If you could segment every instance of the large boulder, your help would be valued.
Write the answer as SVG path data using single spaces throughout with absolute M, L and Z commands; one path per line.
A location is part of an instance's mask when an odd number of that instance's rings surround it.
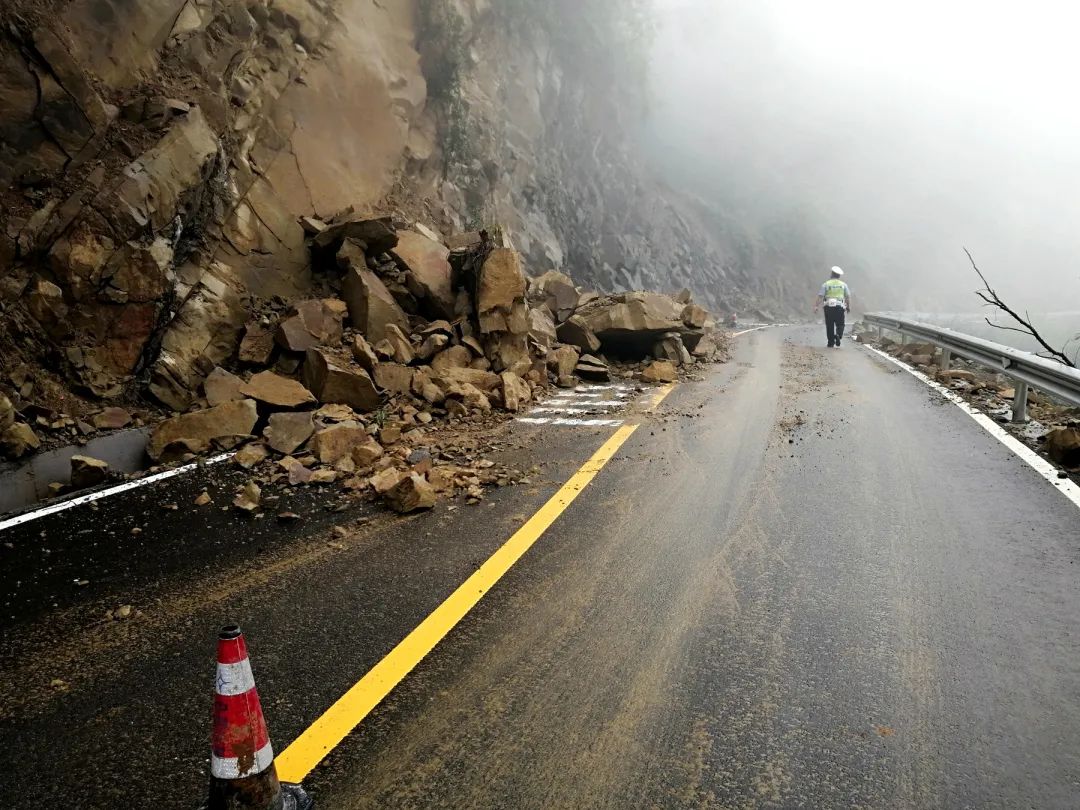
M 102 484 L 109 476 L 109 464 L 105 461 L 93 457 L 81 455 L 75 455 L 70 458 L 71 471 L 70 482 L 73 489 L 82 489 Z
M 61 338 L 70 332 L 70 322 L 68 318 L 68 308 L 63 299 L 62 289 L 46 279 L 37 279 L 30 288 L 27 297 L 27 307 L 32 317 L 54 338 Z
M 683 306 L 669 296 L 657 293 L 635 291 L 607 297 L 590 303 L 579 312 L 590 329 L 603 339 L 605 333 L 632 332 L 664 332 L 677 330 L 682 324 Z
M 637 291 L 601 298 L 579 308 L 578 312 L 584 323 L 600 340 L 605 350 L 628 355 L 644 356 L 665 333 L 682 331 L 686 328 L 683 322 L 684 305 L 667 295 Z
M 377 386 L 384 391 L 396 394 L 405 394 L 411 392 L 414 371 L 407 366 L 396 363 L 381 363 L 376 366 L 372 375 Z
M 179 415 L 159 423 L 150 434 L 146 449 L 147 454 L 155 461 L 160 460 L 167 447 L 171 444 L 179 442 L 190 452 L 198 453 L 209 449 L 215 439 L 227 439 L 251 434 L 258 418 L 257 404 L 252 398 L 224 403 L 205 410 Z
M 447 392 L 447 407 L 450 408 L 450 403 L 455 401 L 463 405 L 467 412 L 491 412 L 491 401 L 488 395 L 475 386 L 467 383 L 452 385 Z
M 384 496 L 388 505 L 396 511 L 402 514 L 434 507 L 436 500 L 435 492 L 424 476 L 412 471 L 400 479 Z
M 410 340 L 400 328 L 394 325 L 388 325 L 386 331 L 386 336 L 385 341 L 389 344 L 392 359 L 399 363 L 407 365 L 413 362 L 415 358 L 415 351 Z
M 706 360 L 713 359 L 719 350 L 713 335 L 707 334 L 701 337 L 690 351 L 692 357 L 706 359 Z
M 530 298 L 538 303 L 542 302 L 550 312 L 557 322 L 565 321 L 576 309 L 579 303 L 580 293 L 570 277 L 558 271 L 549 271 L 533 280 L 530 285 Z
M 588 354 L 584 354 L 580 357 L 575 369 L 575 374 L 582 379 L 599 382 L 605 382 L 610 380 L 610 372 L 608 366 L 603 361 L 596 357 Z
M 151 370 L 150 392 L 160 401 L 176 410 L 186 409 L 206 371 L 227 361 L 235 352 L 248 316 L 242 298 L 234 288 L 227 268 L 214 261 L 201 276 L 198 284 L 182 305 L 164 332 L 159 355 Z
M 416 359 L 422 362 L 427 362 L 449 346 L 451 338 L 444 334 L 436 333 L 426 335 L 421 344 L 416 350 L 415 355 Z
M 355 449 L 364 445 L 370 440 L 365 428 L 357 423 L 343 423 L 317 431 L 311 443 L 313 452 L 321 463 L 332 464 L 344 457 L 351 456 Z
M 529 327 L 528 337 L 538 345 L 546 348 L 551 346 L 558 338 L 554 319 L 549 311 L 545 308 L 534 307 L 529 309 Z
M 363 251 L 375 255 L 394 249 L 398 243 L 398 236 L 395 231 L 391 218 L 369 219 L 352 218 L 327 226 L 311 240 L 314 251 L 336 252 L 346 240 L 351 241 Z
M 240 390 L 242 394 L 272 407 L 277 408 L 293 409 L 316 402 L 316 397 L 301 383 L 279 375 L 271 371 L 265 371 L 253 376 Z
M 320 401 L 327 404 L 333 403 L 347 405 L 359 412 L 373 411 L 381 405 L 382 397 L 368 373 L 360 368 L 353 369 L 347 368 L 329 355 L 317 349 L 309 349 L 306 355 L 303 372 L 304 381 L 308 388 L 313 391 Z
M 511 371 L 523 377 L 532 365 L 532 358 L 525 336 L 506 333 L 500 333 L 488 337 L 486 356 L 490 361 L 497 372 Z
M 358 468 L 362 468 L 367 467 L 374 463 L 384 455 L 384 451 L 381 445 L 373 438 L 370 437 L 352 448 L 351 457 Z
M 502 386 L 503 403 L 506 411 L 517 412 L 528 404 L 531 398 L 531 390 L 528 384 L 517 374 L 507 371 L 500 375 Z
M 369 342 L 376 343 L 387 337 L 387 326 L 394 325 L 407 333 L 409 329 L 407 317 L 392 295 L 380 279 L 372 272 L 365 268 L 351 267 L 345 274 L 342 291 L 353 327 L 362 333 Z
M 220 367 L 215 367 L 204 381 L 203 385 L 205 398 L 210 406 L 216 406 L 226 402 L 243 399 L 244 395 L 242 391 L 245 384 L 241 378 Z
M 15 422 L 7 427 L 0 435 L 0 453 L 10 459 L 18 459 L 40 448 L 40 440 L 29 425 L 23 422 Z
M 500 385 L 500 376 L 485 370 L 469 368 L 446 368 L 433 373 L 436 382 L 440 383 L 445 390 L 456 385 L 472 385 L 479 389 L 486 391 L 493 391 Z
M 254 322 L 246 325 L 244 334 L 241 340 L 238 352 L 238 360 L 242 363 L 257 365 L 265 365 L 269 363 L 273 354 L 275 343 L 275 333 L 260 323 Z
M 674 364 L 667 360 L 655 360 L 644 368 L 641 375 L 642 380 L 646 382 L 657 383 L 664 383 L 675 382 L 677 379 L 677 372 Z
M 656 359 L 669 361 L 677 366 L 686 365 L 691 362 L 691 357 L 679 333 L 665 333 L 653 346 L 651 354 Z
M 473 351 L 463 345 L 458 346 L 451 346 L 435 355 L 431 362 L 431 366 L 434 371 L 440 372 L 449 368 L 466 368 L 470 366 L 474 356 Z
M 14 424 L 16 416 L 16 412 L 14 407 L 10 400 L 0 392 L 0 433 Z
M 285 455 L 290 455 L 310 438 L 315 429 L 311 412 L 281 412 L 271 414 L 268 421 L 268 425 L 263 432 L 269 446 L 274 450 Z
M 557 327 L 557 339 L 563 343 L 578 347 L 583 353 L 593 353 L 599 351 L 601 347 L 601 341 L 589 326 L 585 319 L 578 315 L 573 315 Z
M 547 356 L 547 365 L 550 371 L 555 375 L 558 380 L 568 380 L 574 376 L 574 372 L 579 360 L 580 353 L 578 349 L 572 346 L 564 345 L 550 351 Z
M 476 307 L 481 333 L 504 331 L 524 335 L 529 329 L 527 306 L 525 300 L 527 282 L 522 268 L 520 255 L 510 248 L 495 248 L 486 258 L 480 270 L 476 294 Z
M 684 308 L 682 314 L 683 323 L 689 328 L 700 329 L 704 328 L 708 319 L 708 312 L 701 307 L 692 303 L 688 303 Z
M 345 302 L 335 299 L 316 299 L 299 302 L 279 324 L 275 336 L 277 343 L 286 350 L 301 353 L 319 345 L 340 343 L 342 336 L 342 323 L 346 310 Z
M 362 335 L 354 335 L 350 346 L 353 357 L 360 366 L 369 373 L 373 371 L 380 361 L 370 343 Z
M 1071 470 L 1080 469 L 1080 429 L 1072 428 L 1063 428 L 1051 431 L 1046 437 L 1046 449 L 1050 458 L 1065 468 Z
M 397 263 L 412 276 L 417 291 L 420 295 L 422 309 L 430 316 L 453 319 L 456 296 L 453 292 L 451 266 L 448 260 L 449 250 L 441 244 L 413 231 L 398 232 L 398 245 L 390 252 Z

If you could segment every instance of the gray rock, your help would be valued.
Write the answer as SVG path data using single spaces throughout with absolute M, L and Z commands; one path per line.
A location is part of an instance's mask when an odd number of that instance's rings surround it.
M 254 376 L 240 388 L 242 394 L 272 407 L 291 409 L 315 403 L 316 398 L 311 391 L 299 382 L 279 375 L 271 371 L 264 371 Z
M 192 453 L 202 452 L 209 448 L 214 440 L 219 438 L 250 435 L 258 418 L 257 406 L 253 399 L 245 399 L 226 403 L 204 410 L 177 416 L 159 423 L 151 432 L 147 445 L 147 454 L 155 461 L 160 460 L 167 447 L 178 441 Z
M 295 305 L 287 316 L 279 323 L 275 336 L 276 343 L 286 350 L 299 353 L 320 345 L 341 343 L 342 335 L 342 322 L 347 309 L 344 303 L 336 299 L 317 299 L 305 301 Z
M 40 448 L 40 440 L 28 424 L 21 422 L 15 422 L 6 428 L 0 435 L 0 452 L 9 459 L 18 459 Z
M 510 332 L 524 335 L 529 330 L 527 307 L 525 302 L 526 280 L 521 263 L 520 255 L 512 249 L 496 248 L 487 256 L 480 270 L 476 298 L 476 307 L 481 333 Z
M 448 260 L 449 250 L 441 244 L 413 231 L 400 231 L 398 235 L 398 244 L 390 253 L 402 268 L 410 273 L 416 284 L 423 310 L 430 316 L 444 318 L 453 318 L 456 297 L 452 288 L 450 264 Z
M 274 450 L 285 455 L 290 455 L 310 438 L 314 431 L 314 424 L 311 412 L 282 412 L 271 414 L 268 420 L 268 424 L 263 433 L 269 446 Z
M 245 382 L 239 377 L 220 367 L 215 367 L 213 371 L 208 375 L 203 384 L 204 394 L 209 405 L 216 406 L 226 402 L 243 399 L 244 395 L 241 390 Z
M 397 326 L 404 334 L 408 329 L 408 320 L 404 312 L 381 280 L 369 269 L 352 267 L 345 274 L 342 291 L 353 327 L 364 335 L 367 340 L 376 343 L 387 338 L 387 326 Z
M 394 486 L 385 493 L 386 502 L 393 510 L 403 514 L 433 508 L 437 499 L 434 490 L 424 477 L 416 472 L 413 472 L 403 477 Z
M 557 337 L 560 342 L 578 347 L 583 353 L 591 353 L 599 351 L 602 343 L 582 316 L 574 315 L 558 326 Z
M 71 485 L 73 489 L 82 489 L 99 485 L 108 478 L 109 466 L 107 462 L 92 457 L 80 455 L 73 455 L 70 460 L 71 468 Z
M 341 365 L 330 356 L 316 348 L 307 351 L 303 372 L 305 382 L 322 403 L 334 403 L 347 405 L 359 412 L 373 411 L 381 405 L 382 397 L 368 373 L 360 368 L 350 369 Z
M 610 380 L 610 371 L 608 367 L 604 362 L 593 356 L 588 354 L 583 354 L 579 359 L 574 371 L 577 376 L 585 380 L 605 382 Z

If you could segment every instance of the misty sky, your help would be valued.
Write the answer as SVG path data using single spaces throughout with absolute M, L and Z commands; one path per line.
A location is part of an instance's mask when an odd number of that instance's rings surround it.
M 671 180 L 755 217 L 777 210 L 798 210 L 819 224 L 823 235 L 842 257 L 858 256 L 904 298 L 894 308 L 976 309 L 976 280 L 961 250 L 966 245 L 1001 292 L 1026 307 L 1080 310 L 1080 46 L 1080 5 L 1039 0 L 1022 4 L 968 0 L 908 0 L 904 3 L 841 0 L 656 0 L 662 24 L 654 56 L 652 142 L 663 144 Z

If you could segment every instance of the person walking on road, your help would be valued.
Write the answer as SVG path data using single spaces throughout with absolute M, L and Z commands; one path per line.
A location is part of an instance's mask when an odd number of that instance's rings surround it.
M 824 314 L 828 344 L 830 348 L 840 348 L 845 326 L 845 313 L 850 311 L 850 291 L 847 284 L 841 279 L 843 272 L 841 268 L 834 266 L 831 270 L 831 278 L 823 283 L 815 303 L 814 312 L 824 305 Z

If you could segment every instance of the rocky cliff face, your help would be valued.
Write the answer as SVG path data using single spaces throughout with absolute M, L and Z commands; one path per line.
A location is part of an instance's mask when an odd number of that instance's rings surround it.
M 310 296 L 313 279 L 302 216 L 330 218 L 344 209 L 405 215 L 450 233 L 483 223 L 498 223 L 525 256 L 532 275 L 557 267 L 597 289 L 690 287 L 700 301 L 720 308 L 783 307 L 793 293 L 781 282 L 762 283 L 731 251 L 700 209 L 660 190 L 637 165 L 623 134 L 626 114 L 565 59 L 543 27 L 507 25 L 507 16 L 484 0 L 58 0 L 47 3 L 14 0 L 0 15 L 0 180 L 3 208 L 0 232 L 0 362 L 9 377 L 17 367 L 43 367 L 57 386 L 100 398 L 147 391 L 169 406 L 182 408 L 210 370 L 236 354 L 244 325 L 266 300 Z

